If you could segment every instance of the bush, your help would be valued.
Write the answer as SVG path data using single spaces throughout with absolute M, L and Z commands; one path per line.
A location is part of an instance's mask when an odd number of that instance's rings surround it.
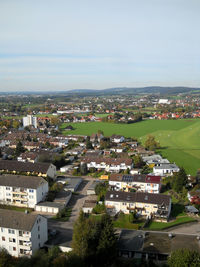
M 101 214 L 106 212 L 106 208 L 104 204 L 98 204 L 93 208 L 92 212 L 96 214 Z

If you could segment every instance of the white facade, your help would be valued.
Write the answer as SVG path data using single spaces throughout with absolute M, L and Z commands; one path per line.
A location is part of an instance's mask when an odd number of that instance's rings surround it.
M 26 226 L 24 230 L 17 227 L 13 228 L 1 227 L 1 222 L 0 225 L 0 247 L 6 249 L 9 253 L 10 254 L 15 257 L 26 256 L 32 256 L 35 251 L 44 246 L 44 243 L 48 240 L 48 236 L 47 219 L 41 215 L 37 215 L 35 221 L 34 225 L 30 231 L 27 231 Z M 32 216 L 31 214 L 27 214 L 26 216 Z
M 133 165 L 134 164 L 126 165 L 126 164 L 122 162 L 121 164 L 114 164 L 116 163 L 108 164 L 104 162 L 98 163 L 97 164 L 94 160 L 94 162 L 87 163 L 87 167 L 89 168 L 93 168 L 100 169 L 104 170 L 108 172 L 120 172 L 122 170 L 132 169 Z
M 179 167 L 174 164 L 164 164 L 160 166 L 157 166 L 153 167 L 153 172 L 155 175 L 166 176 L 170 176 L 174 174 L 175 172 L 179 172 L 180 168 L 179 170 Z
M 47 176 L 55 180 L 56 178 L 56 166 L 52 164 L 51 163 L 47 171 Z
M 160 184 L 158 183 L 153 183 L 141 182 L 135 181 L 131 182 L 117 181 L 109 181 L 109 185 L 115 188 L 116 191 L 122 190 L 125 191 L 129 191 L 129 189 L 136 189 L 136 191 L 140 192 L 144 192 L 158 194 L 160 191 Z
M 0 203 L 2 204 L 9 205 L 13 205 L 17 206 L 24 207 L 34 208 L 37 203 L 44 200 L 48 192 L 48 183 L 44 180 L 45 181 L 41 185 L 36 188 L 26 187 L 26 188 L 18 186 L 10 186 L 0 185 Z M 29 180 L 30 177 L 25 178 Z M 36 178 L 38 177 L 34 177 L 32 178 Z
M 23 117 L 23 127 L 30 126 L 32 125 L 33 126 L 36 128 L 37 128 L 37 117 L 35 117 L 31 115 L 27 115 L 27 117 Z

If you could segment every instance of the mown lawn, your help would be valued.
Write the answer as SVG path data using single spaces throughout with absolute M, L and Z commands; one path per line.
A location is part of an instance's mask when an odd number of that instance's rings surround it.
M 33 209 L 32 208 L 20 207 L 8 205 L 2 205 L 1 203 L 0 208 L 1 209 L 5 209 L 17 211 L 24 212 L 27 210 L 29 213 L 33 211 Z
M 178 218 L 174 221 L 168 222 L 167 223 L 163 222 L 154 222 L 154 221 L 149 224 L 147 228 L 144 229 L 153 230 L 163 230 L 171 227 L 180 225 L 185 223 L 194 222 L 198 221 L 193 218 L 186 216 L 182 216 L 184 217 L 176 217 Z
M 76 123 L 72 124 L 75 130 L 69 131 L 63 131 L 64 134 L 75 134 L 90 135 L 97 132 L 98 130 L 102 130 L 105 136 L 110 136 L 113 134 L 118 134 L 123 135 L 126 137 L 136 137 L 143 145 L 148 134 L 154 135 L 161 145 L 161 149 L 157 151 L 162 154 L 164 157 L 168 158 L 171 162 L 175 162 L 179 166 L 183 166 L 188 174 L 195 175 L 198 168 L 200 168 L 200 144 L 199 140 L 200 136 L 200 119 L 186 119 L 184 120 L 148 120 L 132 124 L 119 124 L 100 122 Z M 61 127 L 62 130 L 71 123 L 65 123 Z
M 124 214 L 124 215 L 119 217 L 117 220 L 113 220 L 114 227 L 117 228 L 134 229 L 138 229 L 144 225 L 144 221 L 139 221 L 139 220 L 132 223 L 130 221 L 130 215 L 128 214 Z

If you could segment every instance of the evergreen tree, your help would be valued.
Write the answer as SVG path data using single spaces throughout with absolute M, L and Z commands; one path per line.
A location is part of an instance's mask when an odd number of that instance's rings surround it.
M 199 267 L 200 265 L 200 255 L 198 252 L 189 250 L 190 249 L 179 249 L 173 252 L 172 253 L 168 260 L 169 267 Z
M 185 168 L 180 168 L 179 172 L 178 172 L 173 175 L 172 182 L 172 187 L 174 190 L 175 191 L 179 193 L 183 190 L 183 187 L 185 187 L 187 183 L 187 175 L 184 169 Z
M 74 226 L 73 236 L 72 243 L 73 252 L 78 256 L 79 256 L 82 258 L 86 257 L 88 252 L 88 241 L 89 231 L 90 231 L 88 222 L 82 210 L 81 211 L 79 217 Z
M 19 141 L 16 146 L 15 152 L 16 156 L 18 156 L 25 151 L 25 150 L 22 143 L 20 142 L 22 141 Z
M 112 261 L 116 255 L 116 246 L 117 238 L 114 230 L 113 223 L 111 218 L 108 214 L 104 214 L 106 215 L 103 215 L 100 223 L 101 227 L 101 232 L 99 242 L 97 249 L 97 253 L 100 257 L 98 258 L 102 260 L 101 261 L 105 263 L 106 262 L 107 264 L 112 262 Z

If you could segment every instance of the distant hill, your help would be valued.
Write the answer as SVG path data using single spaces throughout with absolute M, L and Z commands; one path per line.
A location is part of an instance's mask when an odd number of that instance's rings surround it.
M 184 93 L 194 92 L 196 91 L 200 92 L 200 88 L 182 87 L 164 87 L 156 86 L 153 86 L 149 87 L 140 87 L 132 88 L 126 87 L 112 88 L 99 90 L 85 89 L 78 89 L 74 90 L 66 91 L 66 93 L 78 95 L 121 95 L 144 94 L 157 94 L 164 95 Z

